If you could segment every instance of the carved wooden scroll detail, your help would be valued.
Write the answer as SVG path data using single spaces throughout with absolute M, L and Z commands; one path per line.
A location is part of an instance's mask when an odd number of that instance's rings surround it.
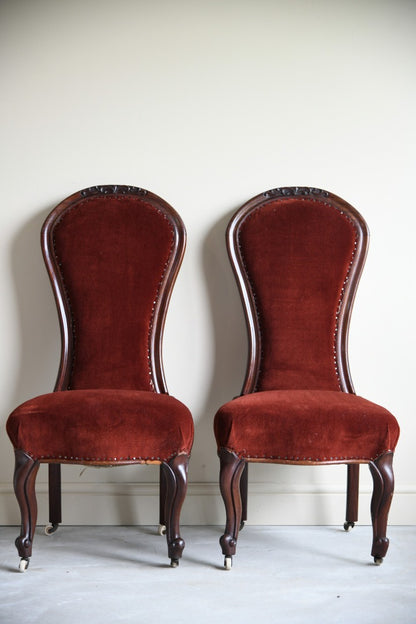
M 130 194 L 146 196 L 147 192 L 146 190 L 138 187 L 123 185 L 101 185 L 99 186 L 93 186 L 82 190 L 81 193 L 82 196 L 87 197 L 96 195 L 121 194 Z
M 273 189 L 264 192 L 264 197 L 301 196 L 315 196 L 319 195 L 325 197 L 329 196 L 328 192 L 318 188 L 310 187 L 281 187 Z

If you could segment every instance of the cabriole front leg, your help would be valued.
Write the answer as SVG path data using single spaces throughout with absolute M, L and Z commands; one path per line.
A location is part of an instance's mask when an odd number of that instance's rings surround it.
M 16 547 L 21 558 L 19 569 L 24 572 L 29 564 L 29 559 L 32 553 L 32 546 L 37 517 L 37 506 L 35 490 L 35 483 L 37 474 L 39 467 L 39 462 L 35 461 L 23 451 L 17 449 L 15 456 L 14 489 L 21 513 L 21 531 L 15 542 Z
M 171 566 L 176 567 L 179 563 L 185 544 L 184 540 L 180 537 L 180 514 L 185 497 L 187 488 L 187 476 L 189 460 L 189 456 L 185 455 L 179 455 L 167 462 L 163 462 L 161 465 L 164 477 L 165 499 L 165 510 L 163 515 L 166 523 L 166 536 L 168 547 L 168 554 L 171 560 Z
M 394 490 L 394 477 L 392 465 L 393 453 L 390 452 L 383 455 L 375 461 L 370 463 L 369 466 L 373 479 L 374 486 L 371 504 L 371 511 L 373 530 L 373 541 L 371 554 L 374 558 L 374 562 L 378 565 L 382 563 L 383 559 L 387 552 L 389 544 L 389 541 L 386 535 L 388 516 L 389 511 Z
M 242 473 L 246 464 L 244 460 L 240 459 L 236 454 L 225 449 L 221 449 L 218 454 L 220 459 L 220 488 L 226 511 L 226 522 L 225 531 L 220 540 L 220 544 L 225 558 L 224 565 L 226 569 L 231 569 L 232 557 L 235 553 L 239 529 L 241 524 L 242 512 L 242 505 L 240 483 Z

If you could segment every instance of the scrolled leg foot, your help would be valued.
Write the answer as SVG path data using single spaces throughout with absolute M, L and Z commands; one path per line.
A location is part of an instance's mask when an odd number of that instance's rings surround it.
M 184 539 L 178 538 L 168 543 L 168 555 L 171 559 L 172 560 L 179 560 L 182 556 L 182 555 L 185 545 Z
M 226 533 L 221 536 L 220 540 L 220 544 L 222 551 L 223 555 L 230 556 L 235 555 L 236 551 L 237 540 L 231 535 Z
M 380 559 L 382 561 L 387 553 L 389 545 L 389 540 L 386 536 L 385 538 L 378 538 L 373 540 L 371 555 L 376 559 Z
M 29 560 L 32 554 L 32 547 L 33 539 L 29 539 L 24 535 L 19 535 L 15 541 L 15 545 L 19 555 L 22 559 Z M 26 530 L 23 531 L 26 533 Z

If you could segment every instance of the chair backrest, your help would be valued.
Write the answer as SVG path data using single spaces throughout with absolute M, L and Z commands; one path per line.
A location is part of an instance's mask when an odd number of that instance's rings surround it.
M 57 206 L 46 219 L 42 229 L 42 250 L 56 300 L 60 320 L 62 343 L 61 360 L 55 390 L 108 388 L 113 389 L 130 389 L 167 392 L 163 371 L 162 356 L 162 337 L 166 311 L 174 283 L 184 254 L 186 234 L 182 220 L 169 204 L 151 192 L 131 186 L 99 186 L 85 189 L 70 196 Z
M 230 221 L 227 233 L 227 246 L 242 298 L 249 333 L 249 354 L 247 371 L 242 393 L 280 389 L 322 389 L 354 392 L 348 366 L 347 345 L 349 320 L 355 293 L 366 255 L 368 243 L 368 231 L 365 221 L 355 209 L 340 198 L 323 190 L 305 187 L 286 187 L 271 190 L 256 196 L 241 207 Z

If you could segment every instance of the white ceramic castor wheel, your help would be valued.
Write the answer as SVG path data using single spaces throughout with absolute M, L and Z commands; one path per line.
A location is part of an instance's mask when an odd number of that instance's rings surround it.
M 344 524 L 344 530 L 347 532 L 351 531 L 352 528 L 354 528 L 355 524 L 354 522 L 350 522 L 346 521 Z
M 177 559 L 172 558 L 171 560 L 170 567 L 175 568 L 179 566 L 179 560 Z
M 383 558 L 381 557 L 374 557 L 374 561 L 375 565 L 380 566 L 383 562 Z
M 225 556 L 224 561 L 224 567 L 227 571 L 231 570 L 232 566 L 232 557 L 230 556 Z
M 167 535 L 166 534 L 166 530 L 167 530 L 165 525 L 163 524 L 159 524 L 158 530 L 158 534 L 161 536 Z
M 239 530 L 242 531 L 246 525 L 246 521 L 244 520 L 242 520 L 240 524 Z
M 44 531 L 47 536 L 49 536 L 53 534 L 57 530 L 59 525 L 56 523 L 50 523 L 46 525 Z
M 28 568 L 29 564 L 29 559 L 21 558 L 20 562 L 19 563 L 19 568 L 18 566 L 19 571 L 23 573 L 24 571 L 25 573 Z

